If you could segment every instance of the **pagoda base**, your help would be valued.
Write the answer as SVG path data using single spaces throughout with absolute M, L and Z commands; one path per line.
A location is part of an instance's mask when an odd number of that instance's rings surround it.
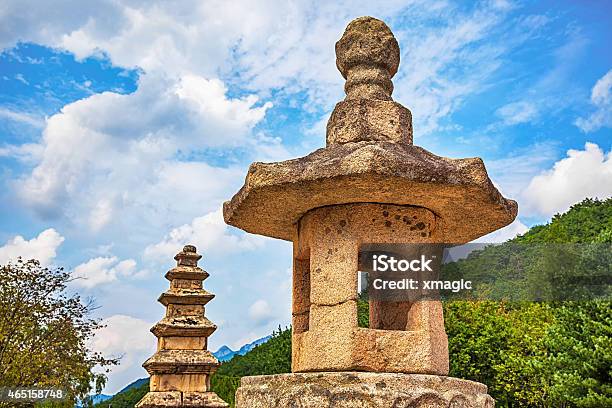
M 379 407 L 410 408 L 426 407 L 431 408 L 445 407 L 462 408 L 491 408 L 495 406 L 494 399 L 487 394 L 487 387 L 483 384 L 451 377 L 417 374 L 352 372 L 320 372 L 316 373 L 298 373 L 245 377 L 241 378 L 241 385 L 236 394 L 236 408 L 264 408 L 289 407 L 312 408 L 375 408 Z
M 156 408 L 179 407 L 218 408 L 226 408 L 230 406 L 213 392 L 191 392 L 169 391 L 164 391 L 160 392 L 149 392 L 134 406 L 137 408 Z

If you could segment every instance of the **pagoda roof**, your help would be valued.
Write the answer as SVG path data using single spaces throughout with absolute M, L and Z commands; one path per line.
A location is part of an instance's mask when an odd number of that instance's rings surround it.
M 142 364 L 149 374 L 176 374 L 199 373 L 210 373 L 215 370 L 219 363 L 210 351 L 206 350 L 159 350 Z
M 210 275 L 206 271 L 199 267 L 179 265 L 173 268 L 166 272 L 165 276 L 167 280 L 182 279 L 201 280 L 205 280 Z
M 151 332 L 157 337 L 179 336 L 182 337 L 196 337 L 200 336 L 209 337 L 216 329 L 218 327 L 204 316 L 171 316 L 169 317 L 165 317 L 157 323 L 151 328 Z
M 175 288 L 170 288 L 169 290 L 161 294 L 157 300 L 165 306 L 172 304 L 181 304 L 200 305 L 204 305 L 214 298 L 215 295 L 203 289 Z

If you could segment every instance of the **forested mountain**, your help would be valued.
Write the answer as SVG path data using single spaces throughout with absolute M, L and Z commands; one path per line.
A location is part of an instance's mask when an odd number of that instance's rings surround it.
M 493 245 L 471 252 L 467 258 L 443 265 L 442 276 L 446 278 L 471 280 L 474 284 L 474 290 L 457 294 L 445 293 L 447 299 L 465 298 L 465 294 L 477 299 L 520 301 L 551 301 L 588 300 L 596 298 L 608 298 L 612 295 L 610 281 L 610 265 L 612 265 L 612 199 L 601 201 L 588 199 L 570 208 L 568 212 L 555 216 L 549 224 L 532 228 L 525 234 L 500 245 Z
M 523 235 L 514 239 L 513 242 L 537 242 L 560 243 L 573 243 L 612 242 L 612 197 L 605 200 L 589 199 L 588 198 L 573 206 L 565 213 L 556 215 L 552 218 L 551 222 L 545 225 L 535 226 L 531 228 Z
M 498 407 L 612 407 L 612 308 L 609 300 L 536 302 L 497 301 L 477 299 L 448 301 L 444 303 L 445 324 L 449 342 L 451 376 L 475 380 L 486 384 Z M 507 266 L 508 248 L 518 243 L 612 243 L 612 198 L 603 201 L 587 199 L 571 208 L 568 212 L 554 217 L 548 224 L 531 228 L 527 233 L 504 244 L 488 247 L 459 262 L 456 272 L 464 274 L 477 270 L 476 265 L 485 262 L 488 270 L 495 274 L 500 265 Z M 268 342 L 256 347 L 244 356 L 237 356 L 222 365 L 213 379 L 213 389 L 228 402 L 233 403 L 235 390 L 241 376 L 290 372 L 291 348 L 291 329 L 279 329 Z M 111 402 L 113 408 L 132 407 L 148 390 L 148 382 L 138 388 L 134 388 L 98 405 L 105 408 Z M 368 303 L 362 300 L 359 305 L 359 326 L 368 326 Z M 610 264 L 597 276 L 607 276 L 610 285 Z M 595 260 L 597 265 L 606 267 L 600 260 Z

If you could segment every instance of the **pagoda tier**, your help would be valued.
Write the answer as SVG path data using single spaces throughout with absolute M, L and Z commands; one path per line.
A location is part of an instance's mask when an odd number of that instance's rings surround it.
M 165 317 L 154 326 L 151 328 L 151 332 L 158 338 L 163 337 L 177 336 L 188 337 L 208 337 L 216 330 L 216 326 L 205 317 L 203 316 L 180 316 L 176 317 Z
M 142 366 L 151 374 L 164 374 L 187 373 L 210 373 L 215 370 L 219 364 L 215 357 L 208 350 L 160 350 L 145 362 Z
M 214 296 L 205 290 L 196 288 L 171 288 L 171 289 L 161 294 L 157 300 L 165 306 L 168 306 L 172 304 L 185 305 L 204 305 L 210 301 Z M 184 280 L 187 282 L 196 282 L 189 280 Z
M 165 276 L 170 282 L 170 288 L 159 296 L 158 301 L 166 307 L 166 315 L 150 329 L 158 339 L 157 352 L 142 365 L 151 376 L 149 393 L 137 404 L 137 408 L 169 407 L 210 407 L 221 408 L 229 406 L 210 390 L 210 377 L 219 365 L 218 360 L 207 350 L 208 338 L 216 329 L 215 325 L 205 317 L 205 305 L 215 296 L 204 289 L 202 282 L 210 275 L 196 264 L 201 257 L 194 246 L 187 245 L 175 257 L 178 265 L 167 272 Z

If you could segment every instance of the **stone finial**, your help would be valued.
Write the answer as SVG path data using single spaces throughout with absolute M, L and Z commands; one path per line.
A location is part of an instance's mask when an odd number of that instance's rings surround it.
M 183 248 L 183 252 L 188 253 L 196 253 L 196 247 L 193 245 L 185 245 Z
M 381 20 L 366 16 L 355 19 L 347 27 L 342 37 L 335 45 L 337 67 L 346 80 L 345 91 L 348 99 L 359 98 L 381 100 L 391 100 L 393 85 L 391 79 L 398 70 L 400 55 L 399 45 L 389 27 Z
M 197 266 L 197 262 L 203 257 L 201 255 L 197 254 L 195 246 L 191 245 L 186 245 L 181 252 L 178 253 L 174 258 L 177 262 L 177 266 Z
M 370 17 L 361 17 L 352 21 L 347 27 L 342 37 L 336 44 L 336 64 L 346 81 L 345 86 L 346 98 L 337 104 L 327 124 L 326 135 L 327 146 L 357 142 L 389 142 L 405 144 L 412 144 L 412 116 L 408 109 L 392 100 L 393 84 L 391 79 L 398 70 L 400 55 L 399 45 L 388 26 L 380 20 Z

